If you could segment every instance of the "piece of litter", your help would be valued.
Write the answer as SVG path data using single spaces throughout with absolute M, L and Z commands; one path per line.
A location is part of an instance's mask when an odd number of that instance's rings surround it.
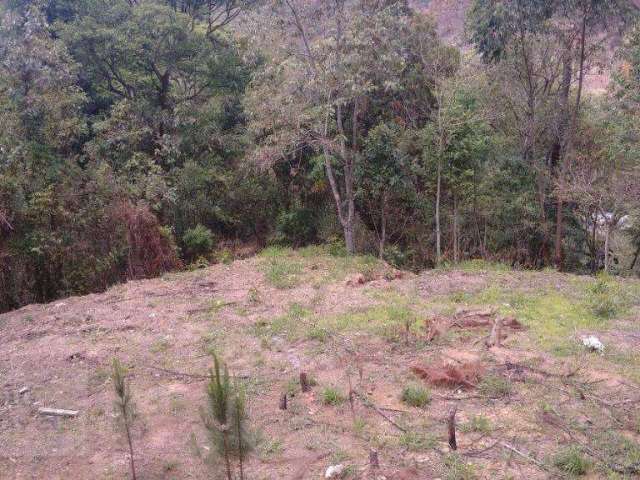
M 583 345 L 587 348 L 593 351 L 596 351 L 602 354 L 604 351 L 604 346 L 600 340 L 596 336 L 591 335 L 582 339 Z
M 21 388 L 18 392 L 21 396 L 22 395 L 26 393 L 30 390 L 29 387 L 25 387 Z
M 343 474 L 344 470 L 344 466 L 341 464 L 337 464 L 339 465 L 335 465 L 329 466 L 326 470 L 325 475 L 325 479 L 337 478 Z

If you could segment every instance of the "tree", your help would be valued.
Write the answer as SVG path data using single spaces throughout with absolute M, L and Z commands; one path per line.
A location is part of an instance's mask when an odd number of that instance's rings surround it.
M 417 72 L 425 73 L 419 92 L 427 91 L 435 72 L 424 69 L 419 57 L 439 45 L 433 26 L 417 15 L 409 16 L 402 2 L 388 2 L 383 5 L 373 3 L 339 2 L 329 5 L 314 5 L 312 14 L 300 15 L 300 6 L 291 0 L 276 5 L 273 15 L 294 31 L 287 31 L 288 44 L 271 52 L 273 57 L 259 77 L 253 82 L 248 104 L 252 122 L 251 127 L 260 146 L 255 155 L 256 160 L 267 165 L 310 148 L 321 156 L 348 252 L 355 252 L 356 195 L 358 190 L 355 173 L 363 158 L 363 147 L 367 132 L 378 123 L 373 119 L 394 113 L 390 105 L 395 102 L 406 109 L 407 105 L 400 102 L 407 86 Z M 303 24 L 303 18 L 317 19 L 313 26 Z M 424 40 L 417 44 L 413 39 Z
M 543 257 L 547 256 L 547 245 L 550 241 L 547 208 L 547 196 L 552 190 L 556 195 L 554 256 L 553 261 L 558 268 L 562 268 L 562 251 L 565 177 L 572 159 L 572 141 L 580 110 L 585 75 L 601 48 L 601 35 L 609 29 L 623 25 L 626 17 L 632 10 L 633 4 L 626 1 L 614 2 L 607 0 L 578 0 L 566 2 L 547 0 L 499 2 L 495 0 L 475 0 L 470 10 L 469 19 L 472 40 L 485 60 L 498 65 L 495 71 L 511 91 L 504 107 L 510 118 L 509 123 L 516 126 L 520 140 L 520 149 L 523 160 L 535 166 L 538 178 L 538 191 L 540 210 L 540 223 L 543 235 Z M 577 83 L 574 102 L 570 101 L 572 88 Z M 511 90 L 517 85 L 517 92 Z

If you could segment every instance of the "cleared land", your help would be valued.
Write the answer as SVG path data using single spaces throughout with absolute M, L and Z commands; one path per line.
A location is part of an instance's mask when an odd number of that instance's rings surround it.
M 257 257 L 224 265 L 117 286 L 102 294 L 70 298 L 46 305 L 34 305 L 0 316 L 0 479 L 122 479 L 128 476 L 127 447 L 116 424 L 109 367 L 116 355 L 130 368 L 129 380 L 139 416 L 134 436 L 139 479 L 215 478 L 224 471 L 208 440 L 199 411 L 206 403 L 205 384 L 213 350 L 226 360 L 232 373 L 247 386 L 254 446 L 245 466 L 247 479 L 321 478 L 329 465 L 344 464 L 346 478 L 441 479 L 569 477 L 583 473 L 589 478 L 633 478 L 640 469 L 640 282 L 542 272 L 516 272 L 499 265 L 471 263 L 416 275 L 398 272 L 372 258 L 331 256 L 327 249 L 311 248 L 295 251 L 270 248 Z M 429 383 L 414 372 L 442 370 L 457 372 L 468 368 L 472 375 L 459 386 Z M 501 346 L 486 347 L 494 319 L 515 319 L 525 328 L 502 328 Z M 456 404 L 457 452 L 450 451 L 447 417 Z M 603 355 L 585 350 L 581 338 L 594 334 L 606 345 Z M 44 416 L 37 412 L 40 407 L 79 411 L 76 417 Z M 301 393 L 298 380 L 301 369 L 316 383 L 309 393 Z M 380 468 L 374 471 L 368 464 L 371 449 L 378 452 Z M 282 394 L 288 393 L 288 410 L 279 409 Z

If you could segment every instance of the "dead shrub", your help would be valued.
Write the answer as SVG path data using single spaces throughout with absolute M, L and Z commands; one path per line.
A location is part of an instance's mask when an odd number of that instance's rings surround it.
M 456 365 L 442 362 L 428 366 L 414 365 L 412 368 L 413 373 L 434 386 L 442 386 L 457 387 L 461 386 L 471 388 L 475 388 L 477 384 L 484 372 L 484 367 L 478 362 L 466 362 Z
M 146 204 L 134 205 L 130 203 L 126 203 L 121 206 L 121 213 L 127 232 L 128 253 L 127 264 L 128 277 L 132 279 L 153 277 L 181 266 L 174 240 L 170 230 L 161 226 L 157 218 L 150 210 Z

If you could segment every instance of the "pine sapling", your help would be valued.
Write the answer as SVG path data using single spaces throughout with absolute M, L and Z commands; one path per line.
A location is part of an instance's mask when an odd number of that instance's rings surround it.
M 244 425 L 246 417 L 246 402 L 244 390 L 238 387 L 234 400 L 234 422 L 236 431 L 239 466 L 240 480 L 244 480 L 244 473 L 243 464 L 246 445 L 243 436 Z
M 133 480 L 136 480 L 134 453 L 131 434 L 131 430 L 134 419 L 134 405 L 131 396 L 129 387 L 126 381 L 126 370 L 117 358 L 113 358 L 112 371 L 111 376 L 117 398 L 115 404 L 122 421 L 128 445 L 130 458 L 130 467 Z
M 205 416 L 205 425 L 214 439 L 218 432 L 222 439 L 222 451 L 225 461 L 227 480 L 233 480 L 230 459 L 229 430 L 230 397 L 231 391 L 230 380 L 228 370 L 225 365 L 221 365 L 217 355 L 213 354 L 214 363 L 214 367 L 210 372 L 210 379 L 207 386 L 207 390 L 209 409 L 209 417 Z

